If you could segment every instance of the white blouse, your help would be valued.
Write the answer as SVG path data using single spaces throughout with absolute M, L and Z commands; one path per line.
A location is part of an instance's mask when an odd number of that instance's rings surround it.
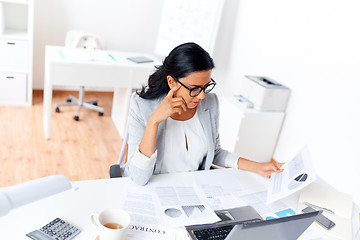
M 197 111 L 191 119 L 184 121 L 175 120 L 169 117 L 166 121 L 165 144 L 164 160 L 161 169 L 161 173 L 192 171 L 198 170 L 207 152 L 208 144 L 206 137 L 198 116 Z

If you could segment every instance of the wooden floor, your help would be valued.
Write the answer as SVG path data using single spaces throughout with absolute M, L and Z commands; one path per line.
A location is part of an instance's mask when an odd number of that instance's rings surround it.
M 109 178 L 109 167 L 117 161 L 121 147 L 122 141 L 110 117 L 113 93 L 109 92 L 85 92 L 86 99 L 95 97 L 99 99 L 98 105 L 104 107 L 104 116 L 99 117 L 97 112 L 83 108 L 80 113 L 80 118 L 78 122 L 72 119 L 76 111 L 76 107 L 61 107 L 61 113 L 52 113 L 51 140 L 45 140 L 44 136 L 42 115 L 43 111 L 43 91 L 35 90 L 33 96 L 33 105 L 29 107 L 0 106 L 0 187 L 8 186 L 37 178 L 55 174 L 63 174 L 71 180 L 83 180 Z M 53 110 L 56 102 L 64 102 L 70 93 L 77 97 L 77 92 L 61 91 L 53 91 Z

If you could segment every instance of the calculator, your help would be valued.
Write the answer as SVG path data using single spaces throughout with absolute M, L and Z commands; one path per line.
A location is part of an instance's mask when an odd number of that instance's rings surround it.
M 26 234 L 29 238 L 36 240 L 69 240 L 75 237 L 80 231 L 79 229 L 65 221 L 59 218 L 55 219 L 39 229 Z

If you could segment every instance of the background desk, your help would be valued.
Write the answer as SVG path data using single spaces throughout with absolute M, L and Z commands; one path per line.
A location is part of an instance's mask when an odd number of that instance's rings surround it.
M 106 208 L 117 207 L 121 207 L 127 187 L 131 180 L 128 178 L 117 178 L 113 179 L 107 179 L 86 181 L 74 182 L 75 189 L 66 191 L 50 197 L 24 206 L 13 210 L 7 215 L 0 218 L 0 239 L 13 240 L 28 239 L 25 234 L 39 228 L 47 223 L 57 217 L 63 218 L 81 229 L 83 231 L 74 239 L 79 240 L 94 240 L 97 234 L 89 219 L 91 212 L 99 212 Z M 242 183 L 250 189 L 262 189 L 268 185 L 268 180 L 255 174 L 232 169 L 211 170 L 214 171 L 225 171 L 231 174 L 235 174 Z M 153 176 L 152 181 L 165 182 L 167 184 L 193 181 L 194 176 L 200 172 L 190 172 L 188 173 L 166 174 Z M 294 209 L 297 209 L 297 205 L 298 195 L 294 194 L 283 201 Z M 358 215 L 354 216 L 353 230 L 355 233 L 359 226 L 358 219 Z M 359 209 L 357 206 L 354 212 L 358 213 Z M 178 234 L 181 237 L 185 235 Z M 186 238 L 177 238 L 181 240 Z
M 50 139 L 51 120 L 52 106 L 52 89 L 54 85 L 72 86 L 105 87 L 109 87 L 114 88 L 114 92 L 111 117 L 122 138 L 125 129 L 126 119 L 131 92 L 133 88 L 139 88 L 146 83 L 149 76 L 155 70 L 154 66 L 160 64 L 154 57 L 147 54 L 130 52 L 104 51 L 100 52 L 110 53 L 117 61 L 91 61 L 84 59 L 76 59 L 64 57 L 58 51 L 81 55 L 84 52 L 93 50 L 77 49 L 71 49 L 63 47 L 51 46 L 46 46 L 45 59 L 45 71 L 43 115 L 45 138 Z M 135 63 L 126 59 L 126 57 L 145 56 L 154 60 L 154 62 L 146 63 Z

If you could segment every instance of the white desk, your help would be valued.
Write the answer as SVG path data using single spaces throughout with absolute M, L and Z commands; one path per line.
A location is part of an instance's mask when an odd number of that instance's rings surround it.
M 0 218 L 0 239 L 28 239 L 25 234 L 39 228 L 47 223 L 57 217 L 63 218 L 81 229 L 83 231 L 74 239 L 79 240 L 93 240 L 96 236 L 96 232 L 89 219 L 91 212 L 99 212 L 106 208 L 117 207 L 121 207 L 124 196 L 127 186 L 131 180 L 128 178 L 118 178 L 116 179 L 107 179 L 86 181 L 74 182 L 73 185 L 79 187 L 74 190 L 69 190 L 50 197 L 21 207 L 13 210 L 7 215 Z M 233 169 L 221 169 L 216 171 L 225 171 L 231 174 L 235 174 L 242 183 L 246 185 L 249 189 L 261 189 L 266 186 L 268 181 L 266 179 L 254 174 Z M 190 173 L 166 174 L 153 176 L 151 181 L 171 183 L 188 182 L 193 181 L 194 176 L 200 172 L 192 172 Z M 298 199 L 298 195 L 294 194 L 283 201 L 294 209 L 296 209 Z M 353 220 L 353 226 L 354 236 L 359 226 L 358 217 L 357 213 Z M 184 235 L 178 234 L 179 239 L 185 239 Z M 355 207 L 354 212 L 358 213 L 360 207 Z
M 44 129 L 46 139 L 50 139 L 51 119 L 51 114 L 54 110 L 52 107 L 52 90 L 54 85 L 71 86 L 108 87 L 114 88 L 114 93 L 111 117 L 122 137 L 125 129 L 126 119 L 131 91 L 134 88 L 140 88 L 142 84 L 146 84 L 149 76 L 155 69 L 154 66 L 161 64 L 152 56 L 147 54 L 130 52 L 106 51 L 98 51 L 101 53 L 110 53 L 117 61 L 104 61 L 100 60 L 92 61 L 83 57 L 85 53 L 91 52 L 93 50 L 77 49 L 71 49 L 63 47 L 51 46 L 46 46 L 45 59 L 45 71 L 43 117 Z M 154 60 L 154 62 L 146 63 L 135 63 L 126 59 L 126 57 L 145 56 Z

